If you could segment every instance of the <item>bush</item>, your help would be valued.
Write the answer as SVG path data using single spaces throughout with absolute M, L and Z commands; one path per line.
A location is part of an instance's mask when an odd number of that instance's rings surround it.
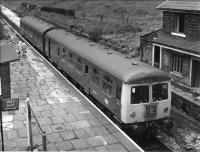
M 120 26 L 116 32 L 119 33 L 123 33 L 132 32 L 137 33 L 135 32 L 140 32 L 143 30 L 141 28 L 136 26 L 134 28 L 133 26 L 128 24 L 129 25 L 125 25 L 121 27 Z
M 97 42 L 101 39 L 102 33 L 103 33 L 102 28 L 96 27 L 92 29 L 89 33 L 89 39 L 95 42 Z

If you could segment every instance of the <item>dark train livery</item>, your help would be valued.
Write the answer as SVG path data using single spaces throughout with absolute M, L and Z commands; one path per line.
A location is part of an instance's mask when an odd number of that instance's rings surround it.
M 136 60 L 126 58 L 114 51 L 98 44 L 76 36 L 66 31 L 59 29 L 52 25 L 34 17 L 27 16 L 21 19 L 20 26 L 23 34 L 32 44 L 40 49 L 42 54 L 44 55 L 60 69 L 75 80 L 82 88 L 86 92 L 94 97 L 99 102 L 105 106 L 122 124 L 135 129 L 142 129 L 148 126 L 153 122 L 158 121 L 168 126 L 171 122 L 169 118 L 171 105 L 171 78 L 167 74 L 160 70 Z

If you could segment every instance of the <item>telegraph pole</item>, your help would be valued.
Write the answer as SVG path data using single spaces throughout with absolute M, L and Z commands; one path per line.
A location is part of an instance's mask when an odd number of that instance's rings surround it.
M 2 107 L 2 103 L 0 103 L 0 121 L 1 129 L 1 133 L 2 147 L 2 151 L 4 151 L 4 144 L 3 131 L 3 126 L 2 117 L 2 113 L 1 109 Z M 1 100 L 0 102 L 2 102 Z

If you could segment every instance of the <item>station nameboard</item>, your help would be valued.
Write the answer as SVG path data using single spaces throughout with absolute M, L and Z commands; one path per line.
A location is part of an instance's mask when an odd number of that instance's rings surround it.
M 11 98 L 13 99 L 10 98 L 8 99 L 1 99 L 0 101 L 1 107 L 1 111 L 7 111 L 18 110 L 19 108 L 19 98 Z

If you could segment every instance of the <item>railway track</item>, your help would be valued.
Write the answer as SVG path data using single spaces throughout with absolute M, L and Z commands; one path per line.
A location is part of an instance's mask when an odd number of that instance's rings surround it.
M 166 151 L 168 152 L 173 151 L 162 142 L 155 138 L 145 138 L 143 139 L 135 142 L 146 151 L 150 151 L 148 152 L 155 151 Z M 12 30 L 18 37 L 20 39 L 24 41 L 29 45 L 34 48 L 35 51 L 36 49 L 38 54 L 39 50 L 30 44 L 30 42 L 26 40 L 23 36 L 21 36 L 19 27 L 15 27 L 9 19 L 4 16 L 3 17 L 5 22 L 12 28 L 13 28 Z M 93 102 L 96 100 L 90 96 L 88 96 L 81 90 L 78 91 L 82 91 L 81 95 L 85 95 L 85 97 L 98 107 L 109 119 L 111 119 L 112 122 L 116 122 L 116 120 L 114 116 L 107 111 L 106 111 L 104 107 L 100 105 L 97 105 L 98 102 Z M 46 59 L 48 63 L 52 65 L 60 74 L 66 78 L 78 89 L 79 89 L 79 85 L 68 76 L 67 76 L 57 67 L 51 63 Z M 123 130 L 127 135 L 128 136 L 135 141 L 136 140 L 131 130 Z M 119 124 L 118 126 L 121 128 Z

